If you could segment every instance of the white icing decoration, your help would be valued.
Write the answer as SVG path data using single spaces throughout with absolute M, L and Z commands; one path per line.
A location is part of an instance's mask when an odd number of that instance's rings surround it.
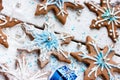
M 4 35 L 0 34 L 0 40 L 1 38 L 3 42 L 6 42 L 6 39 L 2 36 Z
M 76 0 L 45 0 L 47 1 L 43 4 L 40 3 L 39 5 L 42 6 L 38 9 L 40 10 L 45 9 L 43 10 L 47 10 L 47 7 L 51 5 L 53 5 L 57 6 L 60 11 L 57 15 L 59 16 L 60 15 L 65 16 L 63 15 L 68 14 L 64 9 L 64 3 L 68 2 L 72 3 L 76 6 L 78 6 L 78 1 Z
M 105 68 L 108 72 L 109 77 L 110 75 L 110 80 L 114 80 L 114 76 L 112 74 L 110 70 L 112 67 L 120 69 L 120 65 L 111 64 L 109 63 L 110 59 L 109 60 L 108 56 L 111 52 L 113 49 L 113 45 L 109 46 L 107 52 L 106 51 L 105 56 L 102 51 L 98 51 L 98 49 L 95 42 L 93 41 L 88 43 L 92 46 L 93 46 L 93 47 L 95 50 L 97 54 L 93 57 L 88 55 L 89 54 L 83 53 L 84 54 L 79 54 L 79 56 L 80 56 L 84 59 L 86 59 L 84 58 L 89 59 L 94 61 L 93 65 L 94 64 L 97 66 L 94 66 L 91 70 L 88 75 L 89 78 L 91 75 L 92 74 L 95 72 L 94 76 L 95 75 L 96 78 L 97 76 L 97 72 L 99 67 L 100 68 L 102 72 Z
M 69 34 L 69 36 L 67 33 L 66 37 L 64 33 L 62 34 L 60 34 L 60 38 L 58 39 L 65 41 L 67 37 L 68 38 L 70 37 L 73 36 Z
M 103 3 L 106 3 L 106 1 L 104 0 Z
M 68 13 L 63 9 L 61 9 L 61 10 L 57 15 L 59 16 L 61 14 L 63 16 Z
M 6 17 L 0 14 L 0 19 L 5 22 L 1 23 L 0 22 L 0 26 L 1 26 L 5 25 L 8 21 L 7 22 Z
M 3 41 L 6 42 L 5 38 Z
M 112 27 L 113 37 L 115 38 L 116 37 L 114 27 L 114 23 L 112 21 Z
M 102 9 L 91 2 L 88 3 L 90 4 L 95 8 L 103 13 L 105 13 L 104 9 L 103 11 Z
M 17 62 L 17 67 L 14 71 L 14 69 L 8 69 L 5 65 L 1 64 L 0 63 L 1 70 L 0 68 L 0 72 L 4 72 L 8 77 L 10 80 L 47 80 L 49 73 L 50 72 L 45 72 L 37 71 L 37 72 L 33 74 L 34 73 L 31 74 L 30 70 L 28 68 L 28 61 L 27 63 L 24 57 L 21 59 L 17 58 L 18 64 Z

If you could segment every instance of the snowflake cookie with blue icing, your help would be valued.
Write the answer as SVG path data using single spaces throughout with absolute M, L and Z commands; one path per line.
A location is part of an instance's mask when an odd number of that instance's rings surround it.
M 37 70 L 39 71 L 35 72 L 30 71 L 29 67 L 28 66 L 28 61 L 26 61 L 26 59 L 24 55 L 20 55 L 20 56 L 16 58 L 16 68 L 14 69 L 9 68 L 6 64 L 0 64 L 0 72 L 3 73 L 4 77 L 5 75 L 6 80 L 48 80 L 48 78 L 51 72 L 49 71 L 43 71 Z
M 110 4 L 110 0 L 100 0 L 101 4 L 100 2 L 100 5 L 99 5 L 94 2 L 91 2 L 93 1 L 87 2 L 85 3 L 91 11 L 97 14 L 97 18 L 92 21 L 90 28 L 95 29 L 100 29 L 102 27 L 106 27 L 108 32 L 109 37 L 115 42 L 117 41 L 118 35 L 117 28 L 119 28 L 120 26 L 120 6 L 118 5 L 113 6 Z
M 89 53 L 77 52 L 71 52 L 71 56 L 72 56 L 78 60 L 78 61 L 83 62 L 87 64 L 88 64 L 88 68 L 86 70 L 84 74 L 84 80 L 96 80 L 97 77 L 102 76 L 103 80 L 115 80 L 114 73 L 115 72 L 116 72 L 120 73 L 120 64 L 118 64 L 112 60 L 112 58 L 115 54 L 115 52 L 113 48 L 113 45 L 109 46 L 105 46 L 104 49 L 100 49 L 96 44 L 94 40 L 90 37 L 88 36 L 86 40 L 86 46 L 88 50 Z
M 65 62 L 70 63 L 70 60 L 68 58 L 68 52 L 65 51 L 62 47 L 62 45 L 67 44 L 69 44 L 73 38 L 74 37 L 70 35 L 65 33 L 57 34 L 55 34 L 51 25 L 49 24 L 45 24 L 45 29 L 43 31 L 39 29 L 38 29 L 31 25 L 23 24 L 23 28 L 25 32 L 31 36 L 32 36 L 33 40 L 29 41 L 26 41 L 22 47 L 17 49 L 19 50 L 17 51 L 26 51 L 28 52 L 39 51 L 40 53 L 38 60 L 40 64 L 40 67 L 43 68 L 50 60 L 50 56 L 53 55 L 58 58 L 59 61 L 61 61 Z
M 35 14 L 36 16 L 42 14 L 47 14 L 49 10 L 53 10 L 56 16 L 62 24 L 65 24 L 66 23 L 66 19 L 68 15 L 67 8 L 68 7 L 75 9 L 83 9 L 83 8 L 82 4 L 81 6 L 79 0 L 42 0 L 42 2 L 41 3 L 37 5 L 37 8 Z

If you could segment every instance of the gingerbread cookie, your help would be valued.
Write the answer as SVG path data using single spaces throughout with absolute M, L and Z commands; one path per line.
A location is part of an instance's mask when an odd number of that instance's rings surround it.
M 46 72 L 42 71 L 37 71 L 36 73 L 32 73 L 28 68 L 28 63 L 25 58 L 25 56 L 21 55 L 23 56 L 18 57 L 16 60 L 16 69 L 9 69 L 9 67 L 8 67 L 4 64 L 0 64 L 0 71 L 2 74 L 3 72 L 6 78 L 7 76 L 7 79 L 5 80 L 48 80 L 48 78 L 51 72 L 50 71 Z
M 92 11 L 97 14 L 97 18 L 92 21 L 90 28 L 95 29 L 93 28 L 98 29 L 105 26 L 107 29 L 109 37 L 115 42 L 117 41 L 118 35 L 117 28 L 119 28 L 120 26 L 120 6 L 117 5 L 114 7 L 110 5 L 110 0 L 99 0 L 101 1 L 100 5 L 96 4 L 93 2 L 92 1 L 88 2 L 85 3 L 91 11 Z
M 4 9 L 3 8 L 2 4 L 2 0 L 0 0 L 0 10 Z
M 83 6 L 79 4 L 79 1 L 77 0 L 42 0 L 42 2 L 41 3 L 37 5 L 37 8 L 35 14 L 36 16 L 42 14 L 47 14 L 49 10 L 54 10 L 54 12 L 56 16 L 62 24 L 65 24 L 67 16 L 68 16 L 67 7 L 69 7 L 75 9 L 83 9 Z
M 17 19 L 6 16 L 7 15 L 0 14 L 0 44 L 4 45 L 7 49 L 8 47 L 9 46 L 7 41 L 7 37 L 2 31 L 3 28 L 9 28 L 15 26 L 15 25 L 20 23 L 22 21 L 17 20 Z
M 51 30 L 53 30 L 50 25 L 51 24 L 45 24 L 45 29 L 41 32 L 42 31 L 38 29 L 31 25 L 23 24 L 23 28 L 25 32 L 29 35 L 33 37 L 33 39 L 34 40 L 30 41 L 25 42 L 25 43 L 22 48 L 18 48 L 19 51 L 25 51 L 30 52 L 38 50 L 40 50 L 40 54 L 38 60 L 40 64 L 41 69 L 42 68 L 49 62 L 51 54 L 52 55 L 53 55 L 59 59 L 59 61 L 61 61 L 65 62 L 70 63 L 70 60 L 68 58 L 68 52 L 65 51 L 62 47 L 63 44 L 69 44 L 73 38 L 74 37 L 68 34 L 63 33 L 62 35 L 62 33 L 57 35 L 58 34 L 53 33 L 55 32 Z
M 86 45 L 89 52 L 89 53 L 76 52 L 72 52 L 71 55 L 72 56 L 77 59 L 77 60 L 85 63 L 88 64 L 88 67 L 84 74 L 84 80 L 97 80 L 95 79 L 99 76 L 102 76 L 103 78 L 103 80 L 115 80 L 114 77 L 114 73 L 112 72 L 120 72 L 120 65 L 116 63 L 112 60 L 112 58 L 115 54 L 115 51 L 113 50 L 113 46 L 105 46 L 104 49 L 101 49 L 98 47 L 93 39 L 90 39 L 92 38 L 88 36 L 86 41 Z

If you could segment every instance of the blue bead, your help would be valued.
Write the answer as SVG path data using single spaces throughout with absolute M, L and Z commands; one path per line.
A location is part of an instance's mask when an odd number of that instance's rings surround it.
M 104 14 L 103 13 L 102 18 L 105 18 L 103 19 L 108 18 L 109 21 L 113 21 L 116 20 L 115 16 L 111 15 L 110 12 L 111 14 L 110 9 L 106 10 Z

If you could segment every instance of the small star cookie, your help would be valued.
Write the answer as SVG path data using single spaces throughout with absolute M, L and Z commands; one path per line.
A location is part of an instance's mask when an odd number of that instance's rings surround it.
M 92 21 L 90 28 L 94 29 L 94 28 L 98 29 L 105 26 L 107 29 L 109 37 L 115 42 L 117 41 L 118 35 L 117 28 L 119 28 L 120 26 L 120 6 L 117 5 L 114 7 L 110 5 L 110 0 L 99 0 L 101 1 L 100 5 L 96 4 L 93 2 L 92 1 L 88 2 L 85 3 L 91 11 L 97 14 L 97 18 Z
M 79 4 L 79 1 L 77 0 L 42 0 L 42 2 L 41 3 L 37 5 L 37 8 L 35 14 L 36 16 L 42 14 L 47 14 L 49 10 L 54 10 L 54 12 L 56 16 L 62 24 L 65 24 L 67 16 L 68 16 L 67 7 L 69 7 L 75 9 L 83 9 L 83 6 Z
M 17 19 L 6 16 L 7 15 L 0 14 L 0 44 L 4 45 L 7 49 L 9 46 L 7 41 L 7 37 L 2 31 L 2 29 L 7 28 L 9 28 L 15 26 L 17 24 L 21 23 L 21 21 L 17 20 Z
M 120 74 L 120 64 L 118 64 L 112 60 L 112 58 L 115 54 L 115 51 L 113 49 L 113 45 L 111 46 L 105 46 L 104 49 L 101 49 L 98 47 L 93 39 L 90 39 L 92 38 L 88 36 L 86 41 L 86 45 L 89 53 L 77 52 L 72 52 L 71 55 L 72 56 L 78 60 L 78 61 L 83 62 L 87 64 L 88 64 L 88 68 L 86 70 L 84 74 L 84 80 L 97 80 L 95 79 L 99 76 L 102 76 L 103 78 L 103 80 L 115 80 L 114 73 L 112 72 L 119 72 Z
M 54 27 L 49 24 L 45 24 L 45 29 L 41 32 L 42 31 L 38 29 L 33 26 L 25 24 L 23 24 L 23 28 L 25 32 L 29 35 L 33 37 L 33 39 L 34 40 L 30 41 L 25 42 L 25 43 L 22 48 L 18 48 L 18 51 L 23 51 L 32 52 L 38 50 L 40 50 L 40 54 L 38 60 L 40 64 L 41 69 L 42 68 L 49 62 L 51 54 L 52 55 L 53 55 L 59 59 L 59 61 L 61 61 L 65 62 L 70 63 L 70 60 L 68 58 L 68 52 L 65 51 L 62 47 L 62 45 L 67 44 L 69 44 L 73 38 L 74 37 L 70 35 L 65 33 L 58 34 L 58 35 L 54 33 L 55 32 L 51 30 L 53 30 L 52 27 Z
M 4 77 L 8 78 L 5 80 L 48 80 L 48 78 L 51 72 L 50 71 L 46 72 L 38 70 L 36 73 L 34 73 L 28 69 L 28 62 L 26 60 L 25 56 L 21 55 L 23 56 L 21 56 L 17 58 L 16 59 L 16 69 L 9 69 L 9 67 L 4 64 L 0 64 L 0 72 L 5 74 L 2 74 L 6 76 Z

